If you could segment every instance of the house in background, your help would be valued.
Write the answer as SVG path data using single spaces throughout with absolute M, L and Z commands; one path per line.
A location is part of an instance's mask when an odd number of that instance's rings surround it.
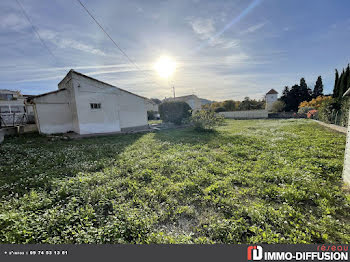
M 148 100 L 145 100 L 146 109 L 147 111 L 151 111 L 158 112 L 159 111 L 158 106 L 159 105 L 150 99 L 146 99 Z
M 117 132 L 148 127 L 146 104 L 147 98 L 140 96 L 72 70 L 71 69 L 64 78 L 58 85 L 58 90 L 36 96 L 31 98 L 31 102 L 34 106 L 35 116 L 39 132 L 47 134 L 73 132 L 80 134 L 107 133 Z
M 265 108 L 267 111 L 271 111 L 273 103 L 277 101 L 278 97 L 278 92 L 276 90 L 272 89 L 266 93 L 265 97 L 266 103 Z
M 23 125 L 27 123 L 29 117 L 33 117 L 34 113 L 31 106 L 26 106 L 26 96 L 22 95 L 19 91 L 8 90 L 4 89 L 0 89 L 0 127 Z
M 193 111 L 201 110 L 202 108 L 203 102 L 202 104 L 202 99 L 197 97 L 198 96 L 191 94 L 193 95 L 181 96 L 173 98 L 167 98 L 163 100 L 166 101 L 178 101 L 185 102 L 190 106 Z

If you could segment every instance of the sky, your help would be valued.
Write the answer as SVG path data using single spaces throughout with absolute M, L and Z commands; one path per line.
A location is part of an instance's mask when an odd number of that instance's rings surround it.
M 194 94 L 203 98 L 218 101 L 231 99 L 240 100 L 246 97 L 260 99 L 272 88 L 281 93 L 284 87 L 299 83 L 300 78 L 304 77 L 309 87 L 313 88 L 318 75 L 322 75 L 325 93 L 332 93 L 335 68 L 342 70 L 350 61 L 350 1 L 302 0 L 171 0 L 165 1 L 145 0 L 98 0 L 81 0 L 114 40 L 137 66 L 131 64 L 125 56 L 117 49 L 76 0 L 18 0 L 28 15 L 44 44 L 40 40 L 15 0 L 1 0 L 0 7 L 0 89 L 20 90 L 24 94 L 39 94 L 55 90 L 60 80 L 72 69 L 137 94 L 151 98 L 162 98 L 172 96 L 171 86 L 175 86 L 176 96 Z M 176 61 L 177 67 L 175 73 L 168 79 L 161 78 L 153 68 L 158 58 L 165 55 L 170 57 Z

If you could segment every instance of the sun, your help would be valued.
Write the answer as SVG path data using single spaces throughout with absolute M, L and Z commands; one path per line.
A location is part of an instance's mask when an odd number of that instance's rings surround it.
M 176 62 L 171 58 L 167 56 L 161 56 L 154 66 L 155 71 L 156 70 L 160 77 L 167 78 L 169 77 L 175 72 L 176 68 Z

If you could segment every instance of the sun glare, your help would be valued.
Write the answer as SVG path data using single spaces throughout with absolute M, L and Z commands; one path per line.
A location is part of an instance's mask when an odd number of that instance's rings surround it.
M 161 77 L 166 78 L 170 77 L 175 71 L 176 69 L 176 63 L 174 60 L 167 56 L 163 56 L 159 58 L 154 67 L 157 72 Z

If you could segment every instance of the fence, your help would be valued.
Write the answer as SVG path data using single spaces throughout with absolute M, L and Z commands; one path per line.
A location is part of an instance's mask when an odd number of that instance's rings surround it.
M 11 127 L 19 125 L 23 125 L 27 123 L 28 122 L 28 118 L 26 113 L 1 113 L 0 116 L 0 128 L 7 127 Z

